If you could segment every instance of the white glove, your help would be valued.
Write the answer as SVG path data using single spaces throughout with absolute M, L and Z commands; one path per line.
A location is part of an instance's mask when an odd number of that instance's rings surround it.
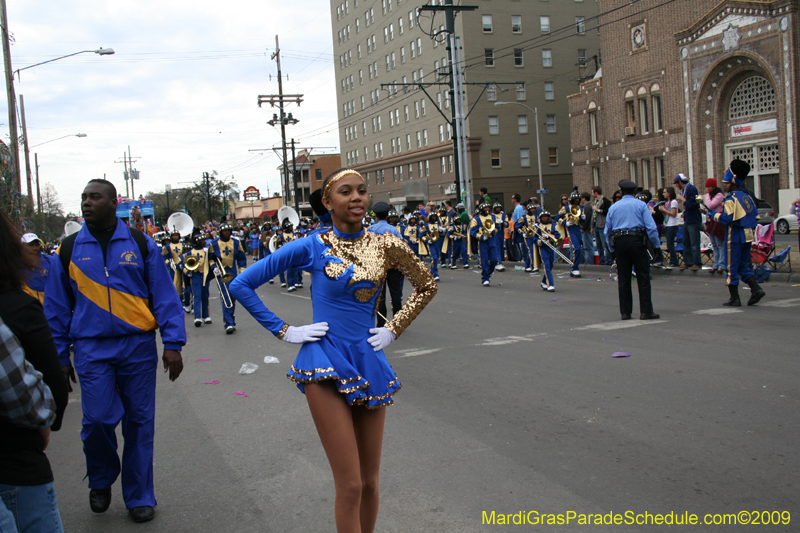
M 220 274 L 219 271 L 218 267 L 214 267 L 213 272 L 212 272 L 214 276 L 218 276 Z
M 488 240 L 488 237 L 484 235 L 484 236 L 481 237 L 481 240 L 484 241 Z
M 368 338 L 367 340 L 373 348 L 375 352 L 381 351 L 394 341 L 396 337 L 391 331 L 384 327 L 373 328 L 368 331 L 374 336 Z
M 302 344 L 308 342 L 318 342 L 321 338 L 325 336 L 329 328 L 327 322 L 321 322 L 299 327 L 289 326 L 283 336 L 282 340 L 294 344 Z

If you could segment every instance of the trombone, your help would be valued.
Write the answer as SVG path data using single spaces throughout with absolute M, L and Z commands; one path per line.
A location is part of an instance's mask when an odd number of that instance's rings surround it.
M 217 268 L 214 274 L 215 280 L 218 286 L 220 297 L 225 308 L 233 308 L 233 303 L 232 298 L 227 287 L 227 283 L 231 282 L 234 278 L 233 274 L 226 272 L 219 258 L 215 258 L 215 261 Z
M 546 231 L 540 228 L 538 224 L 534 224 L 532 227 L 535 233 L 540 237 L 540 241 L 542 242 L 554 251 L 563 261 L 571 266 L 575 265 L 571 260 L 558 250 L 551 242 L 555 237 Z

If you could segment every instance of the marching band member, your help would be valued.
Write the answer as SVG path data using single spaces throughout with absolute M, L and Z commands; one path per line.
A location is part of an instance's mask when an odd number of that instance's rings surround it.
M 165 247 L 168 258 L 168 262 L 174 267 L 170 269 L 173 274 L 173 283 L 178 294 L 181 298 L 184 310 L 187 313 L 192 312 L 192 290 L 191 281 L 186 274 L 176 267 L 181 261 L 181 257 L 188 248 L 181 241 L 181 235 L 179 231 L 173 230 L 170 236 L 170 241 Z
M 418 217 L 416 214 L 412 214 L 408 220 L 408 225 L 402 235 L 411 249 L 417 257 L 420 257 L 419 248 L 419 242 L 418 233 L 419 229 L 418 224 Z
M 294 226 L 288 218 L 283 220 L 281 227 L 282 231 L 276 238 L 275 245 L 276 250 L 280 247 L 298 238 L 294 230 Z M 295 292 L 300 284 L 299 272 L 294 269 L 290 269 L 285 272 L 285 278 L 281 275 L 282 287 L 284 286 L 284 279 L 289 292 Z
M 404 243 L 392 236 L 365 232 L 361 222 L 368 200 L 366 185 L 360 174 L 350 169 L 337 171 L 323 182 L 323 199 L 333 218 L 334 228 L 288 245 L 244 273 L 233 283 L 232 291 L 258 322 L 283 341 L 303 344 L 288 376 L 305 394 L 322 443 L 331 464 L 336 489 L 335 514 L 337 531 L 374 531 L 379 501 L 378 480 L 386 405 L 392 403 L 392 396 L 401 386 L 382 349 L 392 343 L 430 301 L 438 290 L 430 274 Z M 312 271 L 314 325 L 291 327 L 266 307 L 254 290 L 275 273 L 290 268 L 299 268 Z M 383 328 L 374 328 L 374 309 L 386 272 L 392 268 L 401 268 L 415 288 L 401 311 Z
M 541 255 L 544 272 L 541 284 L 543 290 L 554 292 L 554 276 L 552 272 L 555 256 L 555 252 L 544 242 L 547 241 L 553 246 L 557 246 L 559 241 L 557 224 L 551 221 L 550 213 L 546 211 L 542 211 L 539 216 L 539 222 L 534 224 L 537 232 L 533 238 L 535 244 L 537 244 Z
M 431 259 L 431 272 L 434 277 L 434 281 L 439 281 L 438 271 L 438 267 L 442 251 L 442 242 L 444 239 L 444 228 L 440 225 L 437 213 L 431 213 L 428 218 L 428 222 L 425 225 L 423 236 L 424 241 L 428 248 Z
M 532 203 L 527 205 L 527 214 L 519 218 L 515 226 L 516 231 L 522 240 L 522 250 L 525 263 L 525 271 L 534 273 L 539 271 L 539 264 L 536 247 L 535 231 L 534 227 L 537 221 L 536 213 L 536 206 Z
M 726 256 L 728 268 L 727 283 L 731 298 L 722 305 L 727 306 L 741 306 L 738 288 L 741 279 L 751 287 L 751 296 L 747 303 L 748 307 L 757 304 L 766 294 L 757 281 L 749 265 L 751 244 L 754 238 L 754 230 L 757 224 L 758 211 L 751 197 L 743 191 L 744 181 L 750 171 L 750 164 L 735 158 L 731 163 L 722 181 L 726 194 L 723 204 L 723 212 L 714 214 L 713 220 L 726 226 Z
M 496 247 L 496 241 L 495 237 L 498 231 L 496 224 L 494 215 L 490 213 L 491 207 L 488 203 L 481 203 L 478 208 L 478 212 L 472 220 L 469 231 L 472 238 L 478 243 L 479 249 L 481 268 L 481 279 L 483 286 L 490 286 L 490 277 L 495 268 L 497 256 Z
M 579 268 L 582 261 L 582 249 L 581 245 L 582 239 L 579 222 L 579 218 L 582 211 L 580 207 L 581 197 L 576 186 L 568 198 L 568 203 L 560 209 L 556 218 L 563 226 L 565 230 L 562 235 L 569 235 L 570 246 L 572 254 L 573 265 L 570 273 L 571 277 L 581 278 L 581 274 Z
M 52 258 L 42 252 L 43 243 L 35 233 L 27 233 L 22 235 L 21 242 L 32 248 L 38 259 L 39 270 L 27 273 L 22 288 L 23 291 L 37 299 L 43 306 L 47 280 L 50 270 L 50 262 Z
M 493 212 L 496 223 L 495 247 L 497 264 L 495 270 L 501 272 L 506 270 L 502 263 L 504 258 L 505 230 L 509 225 L 507 216 L 503 211 L 502 203 L 496 202 L 493 205 Z
M 207 257 L 206 240 L 204 234 L 201 233 L 194 236 L 193 242 L 194 246 L 193 249 L 186 250 L 181 257 L 179 267 L 191 277 L 191 285 L 194 302 L 195 327 L 200 327 L 204 323 L 208 324 L 212 323 L 209 314 L 209 287 L 210 283 L 209 268 Z M 196 261 L 196 268 L 190 269 L 186 262 Z
M 220 278 L 227 273 L 235 277 L 245 269 L 247 265 L 246 255 L 239 240 L 232 237 L 232 227 L 226 223 L 220 227 L 219 238 L 212 243 L 208 250 L 208 259 L 214 275 L 218 277 L 219 285 L 228 289 L 232 280 L 225 282 Z M 227 307 L 221 288 L 220 295 L 224 325 L 226 334 L 231 334 L 236 331 L 235 316 L 235 299 L 230 295 L 230 307 Z M 218 268 L 221 263 L 223 271 Z
M 457 268 L 456 263 L 459 253 L 462 260 L 463 268 L 468 270 L 469 266 L 468 245 L 468 228 L 471 220 L 466 211 L 464 203 L 458 203 L 456 207 L 457 215 L 453 218 L 451 235 L 453 250 L 451 256 L 451 269 Z

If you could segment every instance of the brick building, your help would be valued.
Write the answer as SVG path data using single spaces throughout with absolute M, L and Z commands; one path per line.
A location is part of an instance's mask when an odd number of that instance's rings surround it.
M 460 37 L 464 71 L 465 90 L 465 108 L 471 112 L 466 121 L 469 171 L 474 199 L 482 185 L 488 188 L 490 196 L 510 210 L 512 193 L 534 196 L 539 186 L 535 108 L 539 114 L 540 144 L 544 185 L 555 208 L 558 195 L 572 188 L 567 96 L 578 89 L 578 78 L 583 74 L 600 49 L 595 21 L 596 3 L 590 0 L 483 0 L 469 3 L 479 9 L 457 14 L 455 32 Z M 420 4 L 444 5 L 444 1 L 424 2 L 404 0 L 331 0 L 331 10 L 342 165 L 358 169 L 367 179 L 372 202 L 385 201 L 399 207 L 458 198 L 447 85 L 436 85 L 449 79 L 444 13 L 415 13 Z M 425 90 L 402 84 L 431 83 Z M 497 107 L 498 101 L 512 104 Z M 390 90 L 385 84 L 399 84 Z
M 340 154 L 313 155 L 306 150 L 300 150 L 294 159 L 288 162 L 289 181 L 292 187 L 288 194 L 283 195 L 287 199 L 287 205 L 295 208 L 294 193 L 294 182 L 291 174 L 297 170 L 298 214 L 302 217 L 314 217 L 313 211 L 309 202 L 310 193 L 321 187 L 324 178 L 335 170 L 341 167 L 341 158 Z M 278 169 L 283 176 L 283 165 L 279 165 Z
M 632 4 L 623 0 L 599 0 L 601 50 L 604 56 L 600 75 L 580 86 L 580 92 L 569 97 L 573 173 L 576 185 L 583 191 L 598 183 L 608 193 L 614 190 L 619 179 L 628 178 L 651 190 L 670 184 L 677 173 L 685 173 L 701 190 L 707 177 L 722 178 L 730 160 L 737 157 L 748 161 L 753 169 L 747 185 L 781 212 L 788 212 L 788 203 L 797 196 L 798 180 L 797 126 L 798 74 L 798 0 L 727 1 L 705 0 L 670 2 L 647 0 Z

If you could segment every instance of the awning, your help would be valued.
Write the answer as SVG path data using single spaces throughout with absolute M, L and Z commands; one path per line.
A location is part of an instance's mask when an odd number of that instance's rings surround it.
M 262 211 L 258 217 L 259 218 L 270 218 L 276 215 L 278 211 L 279 210 L 273 209 L 275 210 L 266 210 Z

